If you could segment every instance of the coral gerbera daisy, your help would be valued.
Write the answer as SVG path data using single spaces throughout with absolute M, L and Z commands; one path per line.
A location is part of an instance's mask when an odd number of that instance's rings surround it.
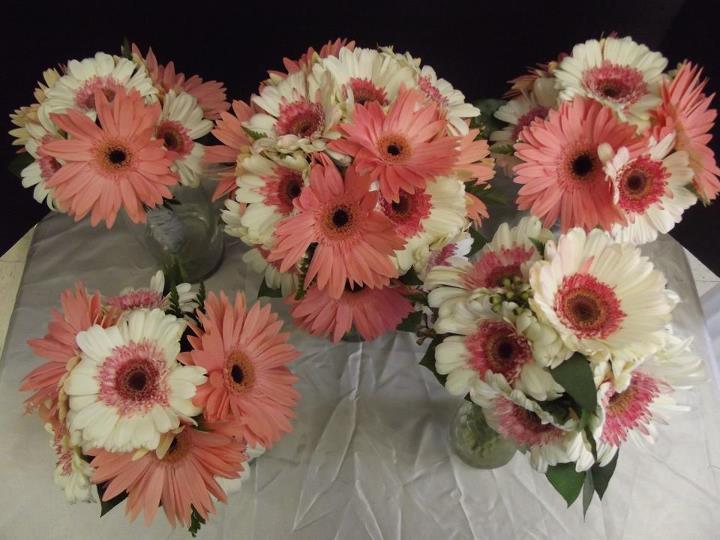
M 293 60 L 287 57 L 283 58 L 283 64 L 289 74 L 301 71 L 306 73 L 310 72 L 315 62 L 319 60 L 332 56 L 337 57 L 342 49 L 347 49 L 351 51 L 355 48 L 355 41 L 350 41 L 346 38 L 338 38 L 334 41 L 329 41 L 322 46 L 318 52 L 313 47 L 309 47 L 306 52 L 301 55 L 299 59 Z M 276 72 L 271 72 L 271 76 L 279 76 L 284 79 L 283 74 Z
M 286 273 L 305 257 L 311 244 L 316 244 L 306 275 L 304 286 L 308 288 L 314 279 L 321 290 L 327 288 L 331 297 L 340 298 L 348 281 L 352 287 L 365 285 L 374 288 L 386 286 L 398 273 L 392 259 L 394 251 L 402 249 L 404 242 L 397 233 L 393 222 L 376 209 L 378 193 L 369 191 L 370 179 L 357 173 L 354 166 L 347 168 L 344 180 L 335 165 L 326 159 L 311 168 L 309 183 L 294 203 L 299 213 L 283 220 L 278 224 L 275 233 L 276 242 L 269 256 L 269 261 L 281 261 L 280 270 Z
M 51 410 L 56 405 L 63 380 L 78 359 L 80 351 L 76 343 L 76 335 L 96 324 L 107 326 L 113 323 L 112 317 L 104 317 L 101 299 L 99 292 L 90 295 L 83 285 L 78 283 L 75 290 L 67 289 L 61 295 L 61 311 L 53 309 L 47 335 L 40 339 L 35 339 L 28 342 L 33 352 L 48 361 L 28 374 L 24 379 L 20 387 L 21 391 L 32 391 L 36 392 L 25 402 L 28 412 L 42 405 L 49 402 Z
M 365 287 L 347 287 L 339 299 L 333 298 L 325 291 L 314 286 L 309 289 L 301 300 L 292 302 L 291 313 L 296 324 L 315 336 L 328 337 L 337 343 L 354 327 L 365 341 L 370 341 L 387 332 L 394 330 L 413 310 L 413 306 L 406 296 L 407 291 L 404 286 L 391 286 L 378 289 L 372 289 Z
M 212 422 L 232 422 L 237 424 L 240 436 L 253 446 L 258 444 L 268 448 L 292 427 L 289 421 L 293 416 L 292 410 L 300 395 L 292 386 L 297 380 L 287 366 L 298 357 L 298 351 L 288 342 L 289 334 L 281 332 L 282 323 L 268 305 L 264 307 L 257 303 L 247 310 L 244 295 L 237 293 L 233 306 L 223 292 L 219 297 L 211 293 L 205 303 L 205 313 L 198 314 L 202 329 L 192 328 L 196 335 L 188 337 L 193 349 L 182 355 L 182 361 L 207 369 L 208 382 L 200 387 L 194 401 L 203 411 L 204 417 Z
M 559 85 L 561 100 L 571 100 L 579 96 L 587 96 L 610 108 L 616 112 L 621 120 L 631 122 L 642 130 L 649 125 L 650 110 L 660 104 L 659 89 L 663 72 L 667 65 L 667 60 L 659 53 L 651 51 L 644 45 L 636 43 L 629 37 L 619 38 L 607 37 L 600 40 L 591 39 L 574 47 L 571 55 L 565 57 L 554 72 Z
M 205 368 L 181 365 L 177 360 L 180 350 L 180 340 L 186 325 L 183 321 L 158 309 L 133 311 L 125 315 L 116 326 L 105 328 L 96 325 L 78 334 L 76 340 L 81 352 L 81 360 L 70 373 L 64 384 L 64 391 L 70 397 L 68 419 L 70 430 L 81 432 L 84 447 L 105 449 L 112 452 L 126 452 L 138 449 L 156 449 L 160 443 L 161 435 L 179 427 L 181 421 L 192 422 L 191 418 L 202 411 L 191 403 L 197 387 L 205 381 Z
M 213 122 L 203 117 L 203 112 L 195 98 L 187 92 L 178 93 L 173 89 L 165 95 L 161 113 L 155 134 L 156 138 L 162 140 L 172 162 L 171 171 L 178 173 L 181 184 L 192 187 L 198 187 L 203 171 L 203 158 L 205 147 L 196 140 L 211 132 Z
M 424 188 L 427 181 L 433 178 L 450 172 L 458 156 L 458 137 L 445 135 L 445 124 L 434 102 L 423 104 L 425 96 L 417 90 L 403 90 L 386 113 L 377 102 L 370 102 L 365 105 L 357 105 L 352 122 L 338 126 L 345 137 L 330 144 L 332 150 L 352 156 L 358 172 L 379 179 L 382 198 L 398 203 L 401 189 L 412 194 L 416 188 Z
M 168 187 L 177 184 L 177 177 L 170 171 L 170 161 L 161 141 L 153 139 L 154 130 L 160 113 L 160 105 L 146 106 L 137 91 L 127 94 L 120 88 L 111 104 L 100 90 L 96 92 L 96 102 L 100 127 L 78 111 L 68 109 L 67 114 L 53 115 L 53 121 L 71 136 L 70 140 L 49 141 L 44 147 L 46 153 L 64 163 L 47 182 L 48 187 L 53 188 L 59 205 L 78 220 L 90 213 L 92 226 L 104 220 L 108 228 L 112 227 L 122 204 L 133 222 L 144 222 L 146 214 L 143 205 L 153 207 L 160 205 L 164 199 L 173 197 Z
M 712 138 L 711 130 L 717 115 L 717 110 L 709 107 L 714 95 L 707 96 L 703 92 L 708 80 L 701 80 L 703 71 L 689 62 L 685 62 L 679 68 L 674 78 L 661 87 L 662 105 L 654 112 L 657 122 L 656 133 L 664 131 L 668 128 L 676 132 L 676 150 L 682 150 L 688 153 L 691 167 L 695 174 L 693 182 L 701 198 L 706 202 L 714 199 L 720 191 L 720 170 L 716 162 L 714 152 L 708 145 Z
M 169 294 L 164 294 L 165 288 L 165 277 L 163 271 L 158 271 L 151 279 L 149 288 L 126 288 L 119 295 L 107 298 L 105 301 L 109 308 L 114 309 L 119 313 L 140 309 L 161 309 L 166 310 L 170 307 Z M 178 293 L 178 304 L 183 312 L 190 313 L 194 311 L 197 306 L 197 296 L 189 283 L 180 283 L 175 286 Z
M 589 230 L 597 226 L 609 230 L 614 223 L 622 221 L 622 217 L 613 203 L 613 186 L 606 178 L 598 151 L 599 147 L 604 144 L 615 150 L 623 146 L 628 147 L 632 153 L 640 142 L 634 138 L 635 131 L 632 126 L 619 122 L 613 115 L 611 110 L 594 101 L 578 98 L 569 102 L 563 102 L 558 110 L 550 111 L 546 119 L 534 121 L 522 131 L 521 140 L 516 146 L 516 154 L 523 162 L 513 167 L 516 174 L 515 182 L 522 184 L 516 201 L 520 210 L 530 210 L 532 214 L 542 219 L 545 226 L 550 227 L 559 220 L 563 231 L 579 226 Z
M 657 143 L 652 137 L 646 152 L 632 159 L 627 148 L 621 148 L 611 161 L 605 164 L 605 171 L 614 184 L 616 202 L 624 212 L 628 222 L 627 226 L 615 225 L 612 230 L 613 236 L 620 241 L 641 244 L 654 241 L 659 233 L 668 233 L 681 219 L 683 212 L 697 201 L 697 197 L 689 190 L 693 176 L 693 172 L 689 165 L 688 154 L 684 151 L 671 152 L 675 141 L 674 135 L 670 133 Z
M 174 527 L 177 521 L 185 527 L 190 527 L 193 509 L 204 519 L 216 511 L 211 496 L 222 502 L 227 502 L 227 495 L 218 483 L 217 478 L 238 478 L 243 471 L 247 457 L 244 443 L 228 436 L 210 431 L 202 431 L 185 426 L 171 438 L 167 438 L 169 445 L 164 446 L 162 456 L 156 451 L 146 453 L 140 457 L 133 453 L 113 453 L 105 451 L 94 451 L 92 482 L 106 485 L 102 500 L 107 501 L 127 491 L 126 513 L 133 521 L 143 511 L 145 524 L 150 525 L 161 505 L 169 523 Z
M 530 283 L 535 294 L 530 301 L 534 311 L 544 317 L 559 333 L 569 348 L 603 360 L 616 353 L 629 357 L 642 357 L 657 351 L 665 341 L 665 325 L 670 321 L 675 302 L 671 294 L 665 289 L 666 281 L 662 273 L 654 269 L 652 263 L 642 255 L 639 249 L 631 245 L 615 243 L 607 233 L 596 229 L 588 234 L 577 228 L 560 237 L 557 246 L 553 240 L 546 245 L 545 260 L 535 263 L 530 270 Z

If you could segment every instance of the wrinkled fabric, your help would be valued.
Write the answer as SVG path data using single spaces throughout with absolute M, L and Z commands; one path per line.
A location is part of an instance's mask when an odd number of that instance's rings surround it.
M 659 442 L 646 451 L 627 445 L 621 449 L 616 473 L 601 504 L 596 498 L 584 521 L 579 502 L 569 509 L 543 476 L 532 470 L 526 457 L 518 453 L 507 466 L 489 472 L 470 468 L 453 455 L 448 444 L 448 425 L 461 401 L 448 395 L 428 371 L 417 365 L 426 347 L 416 345 L 414 336 L 404 333 L 391 334 L 369 343 L 330 344 L 292 329 L 292 341 L 303 353 L 294 366 L 302 396 L 294 422 L 295 430 L 254 463 L 249 477 L 200 531 L 199 539 L 434 539 L 716 539 L 720 533 L 719 491 L 720 432 L 717 387 L 709 381 L 680 396 L 680 401 L 693 407 L 691 412 L 673 417 L 669 426 L 661 426 Z M 126 521 L 122 505 L 100 520 L 98 504 L 69 505 L 51 479 L 55 461 L 46 433 L 36 417 L 23 416 L 23 396 L 17 389 L 23 376 L 42 362 L 25 346 L 28 339 L 44 335 L 52 306 L 58 306 L 60 292 L 79 280 L 110 295 L 128 286 L 145 286 L 156 267 L 125 225 L 110 232 L 54 214 L 37 226 L 0 367 L 0 537 L 25 539 L 190 538 L 184 529 L 171 530 L 160 513 L 151 527 Z M 683 300 L 674 314 L 679 333 L 696 336 L 696 352 L 706 356 L 708 341 L 690 271 L 680 246 L 667 236 L 646 249 Z M 260 279 L 242 263 L 243 245 L 228 239 L 224 264 L 207 283 L 208 290 L 244 291 L 252 301 Z M 288 322 L 287 308 L 279 298 L 270 301 Z

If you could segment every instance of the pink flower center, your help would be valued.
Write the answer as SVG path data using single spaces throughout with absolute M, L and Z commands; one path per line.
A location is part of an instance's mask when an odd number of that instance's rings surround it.
M 163 305 L 164 298 L 160 292 L 148 289 L 137 289 L 124 294 L 107 299 L 107 305 L 123 311 L 146 308 L 148 309 L 161 308 Z
M 520 116 L 516 125 L 512 131 L 511 139 L 514 141 L 518 140 L 520 134 L 524 128 L 532 123 L 537 118 L 543 119 L 547 116 L 549 109 L 541 106 L 536 106 L 521 116 Z
M 380 105 L 387 105 L 387 96 L 385 90 L 374 85 L 369 79 L 351 78 L 348 83 L 352 91 L 355 104 L 364 104 L 370 102 L 376 102 Z
M 412 149 L 410 143 L 404 135 L 397 133 L 390 133 L 379 138 L 377 144 L 377 149 L 381 158 L 387 163 L 394 164 L 405 163 L 412 155 Z
M 280 213 L 287 215 L 292 212 L 294 200 L 300 196 L 304 185 L 302 175 L 296 171 L 282 167 L 275 167 L 275 176 L 268 176 L 263 178 L 266 183 L 261 192 L 265 200 L 265 204 L 277 207 Z
M 167 120 L 160 123 L 156 130 L 156 138 L 163 141 L 164 145 L 168 151 L 178 154 L 179 158 L 186 156 L 191 152 L 194 144 L 188 133 L 186 128 L 176 121 Z
M 235 351 L 230 353 L 226 361 L 225 368 L 225 376 L 226 386 L 233 391 L 239 393 L 244 393 L 254 386 L 255 380 L 255 370 L 254 366 L 248 357 L 243 353 L 239 351 Z
M 285 103 L 281 104 L 276 127 L 277 134 L 284 135 L 291 134 L 303 138 L 309 138 L 320 135 L 324 127 L 324 113 L 320 104 L 310 102 L 306 100 L 302 100 L 289 103 Z
M 111 355 L 105 359 L 97 376 L 100 386 L 99 399 L 108 406 L 115 407 L 120 415 L 127 416 L 137 413 L 146 413 L 156 405 L 167 406 L 169 389 L 166 380 L 169 372 L 163 352 L 154 342 L 144 340 L 140 342 L 133 342 L 114 348 Z
M 526 409 L 504 397 L 500 397 L 495 400 L 495 413 L 499 419 L 498 428 L 499 433 L 505 437 L 512 440 L 521 446 L 540 446 L 552 443 L 564 435 L 564 431 L 550 423 L 543 423 L 540 417 L 532 411 Z
M 584 189 L 589 187 L 597 182 L 605 181 L 605 176 L 601 162 L 597 155 L 597 151 L 595 146 L 579 141 L 578 143 L 569 147 L 564 153 L 559 172 L 559 178 L 565 189 L 573 189 L 577 188 Z
M 41 173 L 42 178 L 46 180 L 53 176 L 62 166 L 53 156 L 39 154 L 38 162 L 40 167 Z
M 652 413 L 649 407 L 660 394 L 664 385 L 653 378 L 637 370 L 632 374 L 630 384 L 626 390 L 620 393 L 611 390 L 605 397 L 603 405 L 605 409 L 606 417 L 601 440 L 613 446 L 618 446 L 627 439 L 629 431 L 636 429 L 642 433 L 648 434 L 647 427 L 652 419 Z
M 432 268 L 436 266 L 442 266 L 446 265 L 449 259 L 457 254 L 457 244 L 452 243 L 444 246 L 439 250 L 433 251 L 428 259 L 427 268 Z
M 669 175 L 662 162 L 651 159 L 646 156 L 642 156 L 624 166 L 619 175 L 618 185 L 619 195 L 619 206 L 628 212 L 641 213 L 661 199 L 665 192 Z
M 470 289 L 502 287 L 505 279 L 512 280 L 517 277 L 522 278 L 522 264 L 530 260 L 534 253 L 533 249 L 516 246 L 511 248 L 503 248 L 498 251 L 490 251 L 484 254 L 475 262 L 470 270 L 464 274 L 462 279 L 464 287 Z
M 421 76 L 419 79 L 418 84 L 420 88 L 425 94 L 429 98 L 438 105 L 442 107 L 447 105 L 448 101 L 446 97 L 442 94 L 438 88 L 433 84 L 428 76 Z
M 620 303 L 612 288 L 606 284 L 599 281 L 592 275 L 584 273 L 576 273 L 564 278 L 562 284 L 555 297 L 554 308 L 563 324 L 572 330 L 576 336 L 582 339 L 589 338 L 597 338 L 604 339 L 617 331 L 626 315 L 622 310 Z
M 505 378 L 511 384 L 519 378 L 523 366 L 532 360 L 533 356 L 529 343 L 525 337 L 518 334 L 514 326 L 504 321 L 484 321 L 478 323 L 477 331 L 464 339 L 470 353 L 472 366 L 483 379 L 488 371 L 493 373 L 502 374 Z
M 86 81 L 75 93 L 75 103 L 78 108 L 85 110 L 93 110 L 96 108 L 95 99 L 95 90 L 101 90 L 108 100 L 108 102 L 112 102 L 119 88 L 121 88 L 121 84 L 112 77 L 109 76 L 103 77 L 94 76 Z
M 647 93 L 647 86 L 640 71 L 632 67 L 612 64 L 606 60 L 602 65 L 587 69 L 583 75 L 583 84 L 589 92 L 600 98 L 624 105 L 630 105 L 636 102 Z
M 389 218 L 397 225 L 396 229 L 399 235 L 405 238 L 413 237 L 424 229 L 422 223 L 430 214 L 431 210 L 430 195 L 423 190 L 419 189 L 412 194 L 400 190 L 398 202 L 390 202 L 384 199 L 381 202 L 381 208 L 384 214 Z

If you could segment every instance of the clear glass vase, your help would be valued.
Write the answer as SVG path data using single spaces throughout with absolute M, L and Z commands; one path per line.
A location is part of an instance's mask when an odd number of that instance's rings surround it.
M 140 240 L 160 264 L 168 279 L 177 282 L 198 282 L 210 276 L 220 265 L 224 251 L 224 237 L 219 223 L 220 213 L 211 202 L 209 195 L 202 186 L 195 188 L 178 186 L 173 189 L 174 198 L 164 206 L 149 210 L 147 214 L 147 222 L 142 231 Z
M 517 449 L 513 443 L 500 435 L 488 425 L 481 407 L 471 402 L 465 400 L 458 409 L 450 426 L 450 439 L 451 447 L 457 456 L 469 466 L 482 469 L 491 469 L 503 466 L 511 460 Z

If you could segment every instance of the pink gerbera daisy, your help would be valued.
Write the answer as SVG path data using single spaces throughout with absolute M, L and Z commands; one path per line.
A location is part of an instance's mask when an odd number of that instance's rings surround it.
M 676 150 L 683 150 L 688 152 L 691 167 L 695 174 L 693 182 L 701 197 L 707 202 L 714 199 L 720 191 L 720 169 L 717 165 L 713 151 L 708 145 L 712 138 L 711 130 L 717 115 L 717 110 L 709 107 L 715 94 L 709 96 L 703 93 L 708 79 L 701 80 L 702 70 L 690 62 L 686 62 L 680 67 L 673 81 L 664 84 L 661 90 L 663 103 L 654 114 L 658 123 L 656 130 L 656 138 L 660 139 L 659 133 L 668 127 L 676 132 Z
M 100 90 L 96 94 L 96 104 L 100 126 L 78 111 L 68 110 L 66 114 L 52 114 L 53 121 L 72 137 L 68 140 L 49 141 L 44 147 L 47 154 L 63 161 L 64 165 L 48 180 L 47 186 L 55 189 L 55 197 L 60 205 L 78 220 L 90 213 L 93 227 L 104 219 L 108 228 L 112 227 L 122 204 L 133 222 L 145 222 L 144 206 L 153 207 L 160 205 L 164 198 L 173 198 L 168 187 L 178 183 L 178 177 L 170 171 L 170 161 L 161 141 L 153 138 L 154 129 L 160 113 L 159 103 L 148 107 L 136 90 L 128 94 L 121 88 L 111 104 Z
M 134 453 L 112 453 L 101 450 L 94 450 L 92 482 L 98 484 L 106 483 L 103 501 L 107 501 L 127 491 L 126 513 L 132 521 L 143 511 L 146 524 L 150 524 L 161 505 L 172 527 L 178 521 L 187 528 L 190 524 L 193 507 L 204 520 L 215 511 L 211 496 L 222 502 L 227 502 L 227 497 L 215 477 L 234 479 L 239 477 L 247 458 L 244 443 L 237 439 L 213 432 L 201 431 L 187 426 L 175 435 L 161 458 L 156 451 L 146 453 L 138 459 Z
M 339 299 L 331 298 L 326 291 L 313 286 L 306 293 L 302 300 L 294 302 L 291 310 L 295 323 L 313 335 L 322 337 L 330 336 L 333 342 L 338 342 L 354 326 L 365 341 L 371 341 L 383 334 L 397 328 L 398 324 L 412 312 L 413 306 L 406 296 L 407 292 L 404 286 L 392 286 L 379 289 L 372 289 L 365 287 L 347 287 Z
M 397 99 L 386 113 L 378 103 L 357 104 L 352 123 L 341 124 L 339 128 L 345 138 L 332 142 L 329 148 L 353 157 L 358 172 L 379 179 L 382 196 L 394 202 L 399 201 L 400 189 L 412 193 L 417 188 L 423 188 L 427 180 L 450 172 L 457 161 L 459 138 L 445 134 L 446 123 L 434 103 L 424 103 L 425 96 L 417 90 L 401 90 Z
M 465 181 L 474 179 L 476 184 L 483 184 L 494 177 L 495 173 L 494 166 L 494 161 L 490 154 L 489 144 L 483 139 L 475 140 L 479 133 L 479 129 L 471 129 L 467 135 L 461 137 L 458 146 L 458 154 L 454 169 L 459 178 Z
M 516 278 L 523 278 L 523 265 L 533 259 L 536 253 L 535 248 L 514 245 L 509 247 L 503 247 L 495 251 L 488 251 L 482 254 L 462 276 L 462 282 L 465 288 L 470 290 L 478 288 L 489 288 L 502 287 L 505 279 L 512 281 Z
M 511 385 L 520 377 L 523 366 L 528 363 L 533 361 L 533 353 L 528 339 L 518 332 L 515 326 L 505 321 L 495 320 L 480 320 L 475 332 L 465 338 L 465 344 L 470 355 L 470 364 L 482 379 L 489 372 L 502 374 Z
M 311 244 L 316 244 L 305 280 L 305 287 L 309 286 L 316 277 L 319 289 L 328 288 L 329 295 L 336 299 L 341 297 L 347 282 L 352 286 L 365 285 L 374 288 L 386 286 L 397 273 L 391 257 L 395 250 L 402 249 L 404 242 L 395 231 L 393 222 L 376 209 L 378 193 L 369 191 L 370 178 L 357 175 L 354 165 L 347 169 L 344 180 L 333 163 L 321 157 L 323 162 L 313 166 L 310 175 L 310 182 L 294 202 L 299 213 L 280 222 L 275 232 L 276 242 L 270 254 L 269 261 L 281 260 L 281 271 L 286 272 L 295 266 L 305 255 Z
M 566 432 L 541 417 L 535 412 L 524 407 L 505 397 L 495 398 L 495 406 L 494 413 L 498 421 L 498 432 L 503 436 L 513 441 L 520 446 L 527 447 L 549 445 L 554 443 L 565 436 Z
M 213 201 L 231 194 L 235 189 L 237 175 L 236 171 L 237 163 L 250 153 L 252 142 L 243 127 L 243 123 L 249 121 L 253 114 L 252 108 L 244 102 L 236 100 L 232 104 L 232 114 L 228 112 L 221 112 L 212 133 L 222 144 L 206 147 L 204 156 L 205 162 L 212 163 L 233 164 L 229 168 L 220 172 L 218 184 L 213 195 Z
M 546 119 L 537 120 L 523 130 L 520 142 L 516 146 L 516 156 L 524 162 L 515 166 L 516 182 L 523 185 L 519 192 L 517 203 L 520 210 L 529 210 L 548 227 L 560 220 L 563 231 L 578 226 L 589 230 L 597 226 L 609 230 L 614 223 L 622 222 L 623 218 L 614 204 L 612 183 L 606 178 L 598 151 L 599 146 L 606 143 L 615 151 L 624 146 L 632 150 L 636 149 L 640 141 L 635 138 L 635 129 L 631 125 L 620 123 L 609 108 L 604 107 L 599 103 L 581 97 L 561 104 L 559 110 L 550 111 Z
M 297 379 L 286 366 L 298 357 L 296 349 L 288 343 L 288 334 L 280 332 L 283 324 L 268 306 L 262 307 L 258 303 L 247 311 L 244 295 L 238 293 L 233 306 L 223 293 L 219 298 L 211 293 L 205 303 L 206 314 L 199 313 L 202 330 L 194 327 L 195 337 L 189 337 L 193 350 L 180 356 L 184 362 L 203 367 L 208 371 L 208 382 L 200 387 L 193 401 L 203 409 L 203 416 L 213 422 L 238 422 L 240 434 L 249 444 L 269 447 L 281 437 L 282 433 L 293 430 L 289 420 L 299 395 L 293 386 Z
M 75 291 L 68 289 L 61 294 L 61 311 L 53 309 L 47 335 L 40 339 L 30 340 L 28 343 L 34 353 L 48 361 L 28 374 L 23 380 L 19 390 L 36 392 L 25 401 L 28 412 L 47 402 L 50 402 L 50 410 L 56 407 L 61 384 L 69 370 L 71 362 L 79 359 L 79 349 L 76 343 L 76 335 L 96 324 L 106 327 L 115 322 L 110 318 L 104 317 L 100 294 L 96 292 L 90 296 L 82 283 L 77 283 Z

